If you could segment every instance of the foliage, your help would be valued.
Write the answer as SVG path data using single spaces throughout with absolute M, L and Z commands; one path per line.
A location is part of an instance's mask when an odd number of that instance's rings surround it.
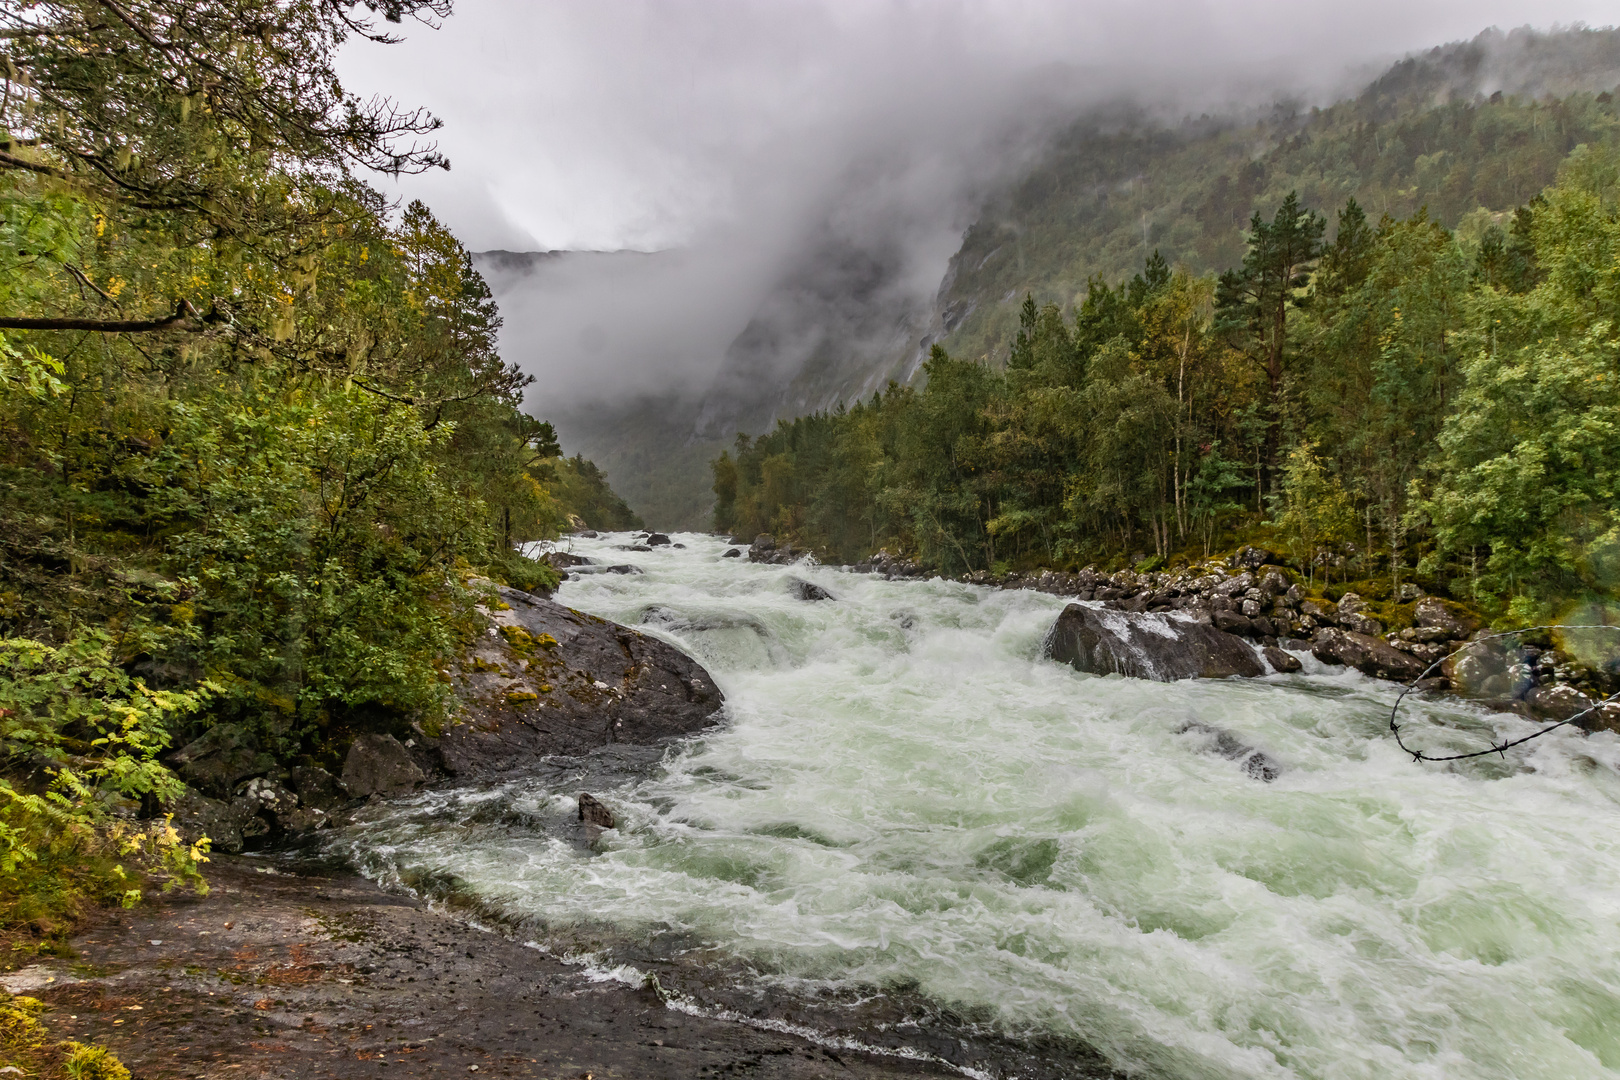
M 1474 331 L 1463 367 L 1464 388 L 1439 437 L 1442 467 L 1423 508 L 1432 516 L 1441 546 L 1430 565 L 1468 553 L 1473 586 L 1487 594 L 1523 596 L 1525 613 L 1573 594 L 1612 595 L 1620 581 L 1620 486 L 1620 325 L 1614 320 L 1620 295 L 1620 223 L 1615 216 L 1620 197 L 1620 154 L 1583 149 L 1569 158 L 1560 181 L 1537 207 L 1530 232 L 1542 280 L 1526 293 L 1488 284 L 1469 300 Z
M 556 432 L 520 409 L 531 380 L 498 355 L 499 312 L 463 245 L 418 201 L 396 211 L 360 178 L 361 168 L 396 174 L 444 164 L 418 137 L 437 125 L 433 118 L 348 94 L 334 74 L 333 55 L 348 38 L 387 40 L 372 21 L 447 14 L 444 0 L 190 2 L 45 0 L 0 11 L 6 85 L 0 100 L 0 702 L 1 886 L 10 923 L 49 920 L 87 899 L 133 896 L 143 872 L 196 883 L 199 857 L 166 827 L 135 827 L 182 791 L 159 755 L 227 720 L 288 759 L 321 751 L 329 735 L 366 722 L 443 724 L 457 709 L 439 672 L 465 635 L 475 595 L 462 583 L 481 573 L 534 588 L 555 587 L 555 572 L 514 554 L 515 546 L 565 528 L 570 508 L 554 494 Z
M 571 524 L 593 529 L 619 531 L 644 528 L 642 520 L 609 486 L 601 469 L 580 454 L 570 458 L 557 456 L 542 465 L 547 486 Z

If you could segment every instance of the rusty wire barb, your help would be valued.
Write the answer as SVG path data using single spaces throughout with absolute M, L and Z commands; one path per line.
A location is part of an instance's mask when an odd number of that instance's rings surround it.
M 1506 750 L 1538 738 L 1600 710 L 1620 694 L 1610 694 L 1596 701 L 1589 707 L 1563 720 L 1551 723 L 1539 730 L 1521 738 L 1506 741 L 1483 750 L 1449 755 L 1431 755 L 1407 746 L 1401 736 L 1401 728 L 1397 721 L 1398 712 L 1405 698 L 1414 691 L 1419 683 L 1452 658 L 1484 643 L 1543 630 L 1620 630 L 1620 626 L 1601 624 L 1552 624 L 1527 628 L 1486 636 L 1469 642 L 1434 662 L 1402 690 L 1391 709 L 1390 728 L 1400 748 L 1413 757 L 1414 762 L 1440 762 L 1467 759 L 1497 753 L 1505 759 Z

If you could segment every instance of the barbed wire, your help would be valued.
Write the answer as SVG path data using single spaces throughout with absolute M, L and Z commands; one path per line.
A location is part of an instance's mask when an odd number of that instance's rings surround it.
M 1547 630 L 1620 630 L 1620 625 L 1600 624 L 1552 624 L 1524 628 L 1474 639 L 1430 664 L 1422 673 L 1405 686 L 1392 707 L 1390 717 L 1390 728 L 1401 750 L 1413 756 L 1414 762 L 1445 762 L 1498 754 L 1505 758 L 1505 751 L 1543 736 L 1559 728 L 1573 723 L 1601 709 L 1615 699 L 1620 693 L 1607 695 L 1587 708 L 1563 720 L 1552 723 L 1524 737 L 1495 744 L 1484 750 L 1448 755 L 1431 755 L 1407 746 L 1401 736 L 1401 728 L 1397 721 L 1399 709 L 1407 696 L 1417 689 L 1417 685 L 1452 658 L 1487 642 Z

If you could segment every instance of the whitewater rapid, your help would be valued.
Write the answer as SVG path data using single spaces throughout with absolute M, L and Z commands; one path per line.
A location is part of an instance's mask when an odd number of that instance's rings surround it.
M 1306 673 L 1245 681 L 1158 683 L 1086 676 L 1040 658 L 1042 640 L 1064 599 L 946 582 L 890 582 L 822 567 L 768 567 L 720 557 L 726 545 L 704 535 L 675 535 L 685 547 L 626 552 L 624 535 L 575 541 L 572 550 L 603 562 L 638 564 L 644 575 L 590 574 L 562 586 L 560 602 L 662 636 L 704 662 L 728 698 L 722 725 L 669 751 L 660 767 L 597 792 L 623 823 L 590 849 L 569 833 L 578 780 L 544 776 L 493 790 L 434 792 L 370 817 L 333 842 L 374 873 L 396 881 L 451 880 L 512 924 L 610 941 L 669 940 L 777 986 L 902 987 L 1012 1037 L 1082 1038 L 1131 1075 L 1183 1078 L 1620 1078 L 1620 739 L 1563 729 L 1508 755 L 1448 769 L 1411 762 L 1387 737 L 1391 685 L 1311 662 Z M 1409 715 L 1413 742 L 1470 748 L 1525 721 L 1429 703 Z M 1213 750 L 1209 728 L 1229 732 L 1281 765 L 1269 784 Z M 811 604 L 793 596 L 792 577 L 819 583 L 837 599 Z

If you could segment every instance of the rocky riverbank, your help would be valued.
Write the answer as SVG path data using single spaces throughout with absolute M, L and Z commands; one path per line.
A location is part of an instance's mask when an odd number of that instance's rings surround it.
M 1593 706 L 1620 688 L 1620 672 L 1590 668 L 1547 643 L 1493 640 L 1477 616 L 1458 604 L 1425 594 L 1414 585 L 1403 585 L 1401 595 L 1377 606 L 1349 591 L 1334 601 L 1308 596 L 1299 581 L 1262 549 L 1247 546 L 1231 556 L 1180 569 L 1140 573 L 1128 569 L 1109 574 L 1089 567 L 1074 573 L 1052 570 L 998 575 L 983 570 L 961 576 L 962 582 L 1005 589 L 1030 589 L 1089 602 L 1129 616 L 1178 614 L 1182 618 L 1156 621 L 1156 632 L 1132 627 L 1120 620 L 1107 629 L 1077 606 L 1066 611 L 1055 627 L 1048 655 L 1088 671 L 1160 678 L 1252 676 L 1299 669 L 1298 653 L 1307 653 L 1326 664 L 1348 666 L 1374 677 L 1479 701 L 1486 707 L 1554 722 L 1576 716 L 1583 729 L 1620 731 L 1620 705 Z M 894 578 L 922 578 L 932 573 L 916 562 L 882 550 L 849 569 Z M 762 535 L 748 551 L 751 562 L 790 562 L 805 555 Z M 1252 643 L 1266 662 L 1232 649 L 1221 637 Z M 1176 648 L 1165 644 L 1170 636 L 1182 639 Z
M 208 835 L 216 851 L 235 852 L 278 845 L 347 822 L 370 799 L 401 796 L 429 783 L 481 781 L 529 768 L 552 755 L 579 754 L 614 745 L 655 746 L 700 730 L 716 721 L 724 699 L 709 673 L 684 653 L 635 629 L 577 612 L 544 597 L 500 586 L 490 604 L 480 610 L 486 626 L 444 672 L 463 708 L 453 724 L 437 726 L 380 716 L 372 727 L 333 733 L 324 758 L 284 764 L 266 751 L 253 734 L 225 723 L 171 754 L 169 760 L 189 786 L 184 796 L 166 807 L 187 840 Z

